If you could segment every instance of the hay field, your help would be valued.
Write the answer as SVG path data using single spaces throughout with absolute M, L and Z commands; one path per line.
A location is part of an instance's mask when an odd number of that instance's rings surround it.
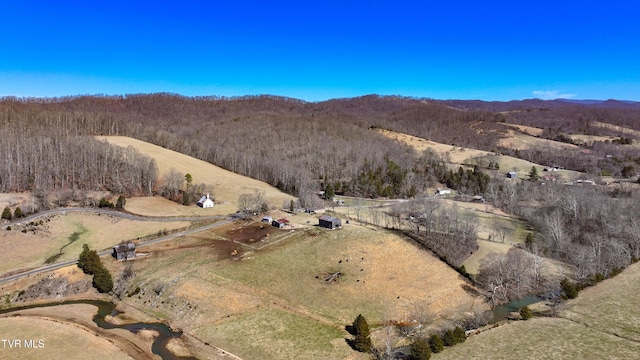
M 521 359 L 559 358 L 557 359 L 636 359 L 640 353 L 640 309 L 637 305 L 637 295 L 640 291 L 640 263 L 636 263 L 617 276 L 582 291 L 576 299 L 568 301 L 565 308 L 560 313 L 558 318 L 537 318 L 527 321 L 513 322 L 471 337 L 464 343 L 434 355 L 431 359 L 482 359 L 486 358 L 497 359 L 512 359 L 515 353 Z
M 133 359 L 116 345 L 107 339 L 98 336 L 82 327 L 67 323 L 43 318 L 25 317 L 0 317 L 0 336 L 4 339 L 16 339 L 43 340 L 43 348 L 0 348 L 0 359 L 65 360 L 70 359 L 82 359 L 93 360 L 112 359 L 116 360 Z
M 640 351 L 640 343 L 625 340 L 615 336 L 565 319 L 553 318 L 535 318 L 530 320 L 510 323 L 484 332 L 469 338 L 466 342 L 432 355 L 431 359 L 435 360 L 454 359 L 542 359 L 631 359 L 637 358 Z
M 632 265 L 620 274 L 604 281 L 594 286 L 581 291 L 578 297 L 570 302 L 568 308 L 561 312 L 561 316 L 599 330 L 614 334 L 640 343 L 640 308 L 638 304 L 638 294 L 640 294 L 640 262 Z
M 458 274 L 432 255 L 392 232 L 368 229 L 351 223 L 338 230 L 330 231 L 315 227 L 283 233 L 287 237 L 263 250 L 247 251 L 240 260 L 220 255 L 223 229 L 189 239 L 182 239 L 179 247 L 163 244 L 152 250 L 152 257 L 134 262 L 137 277 L 131 285 L 146 289 L 140 297 L 126 299 L 137 307 L 159 317 L 168 319 L 175 325 L 205 341 L 218 345 L 245 359 L 315 358 L 342 359 L 355 353 L 346 344 L 344 326 L 351 323 L 358 314 L 363 313 L 373 327 L 393 319 L 407 319 L 417 307 L 427 308 L 441 318 L 454 318 L 465 312 L 484 307 L 483 301 L 467 293 L 461 286 L 466 283 Z M 337 282 L 325 282 L 326 276 L 337 271 L 342 273 Z M 159 282 L 165 285 L 163 295 L 156 296 L 152 290 Z M 184 308 L 187 303 L 195 309 Z
M 295 198 L 263 182 L 231 172 L 214 165 L 198 159 L 142 141 L 128 137 L 118 136 L 99 136 L 95 138 L 123 147 L 132 146 L 141 153 L 155 159 L 159 172 L 159 181 L 158 186 L 162 186 L 162 177 L 173 168 L 183 174 L 192 174 L 194 184 L 204 183 L 213 187 L 213 195 L 216 205 L 213 209 L 206 209 L 206 215 L 226 215 L 237 211 L 237 199 L 242 194 L 255 192 L 253 190 L 264 191 L 267 203 L 271 206 L 280 207 L 283 203 Z
M 628 128 L 620 126 L 607 123 L 597 122 L 593 122 L 589 125 L 599 127 L 603 127 L 609 129 L 619 132 L 621 136 L 628 136 L 630 135 L 636 137 L 640 137 L 640 131 L 635 130 Z
M 28 231 L 24 234 L 17 225 L 11 230 L 0 229 L 0 245 L 5 250 L 0 253 L 0 274 L 12 270 L 43 266 L 46 261 L 55 262 L 76 259 L 82 250 L 82 244 L 87 243 L 90 248 L 98 250 L 108 248 L 126 240 L 130 240 L 154 234 L 161 230 L 172 230 L 186 227 L 191 224 L 186 221 L 165 222 L 145 221 L 135 221 L 102 214 L 70 212 L 65 215 L 58 214 L 43 220 L 42 225 L 32 226 L 27 227 Z
M 524 150 L 529 149 L 542 148 L 553 149 L 561 151 L 576 151 L 580 149 L 578 146 L 571 144 L 535 137 L 519 131 L 509 130 L 507 132 L 507 136 L 500 139 L 497 145 L 513 149 Z
M 523 133 L 528 135 L 535 136 L 540 136 L 544 131 L 544 129 L 536 127 L 526 126 L 527 125 L 511 124 L 504 124 L 510 127 L 514 128 Z
M 538 174 L 542 174 L 544 165 L 535 163 L 510 156 L 502 155 L 486 151 L 448 145 L 424 139 L 406 134 L 385 130 L 377 130 L 383 135 L 402 142 L 412 147 L 417 151 L 423 151 L 431 149 L 439 154 L 447 161 L 455 165 L 486 164 L 490 161 L 495 161 L 499 163 L 500 168 L 499 173 L 504 173 L 514 170 L 520 173 L 521 178 L 525 176 L 534 165 L 538 170 Z M 546 142 L 551 142 L 555 144 L 569 145 L 579 149 L 576 145 L 565 144 L 543 139 L 540 139 L 513 131 L 511 131 L 509 138 L 502 139 L 502 145 L 517 148 L 522 148 L 527 145 L 546 147 L 551 146 Z M 569 179 L 581 174 L 578 172 L 567 170 L 555 173 L 564 179 Z M 515 144 L 518 146 L 510 146 Z

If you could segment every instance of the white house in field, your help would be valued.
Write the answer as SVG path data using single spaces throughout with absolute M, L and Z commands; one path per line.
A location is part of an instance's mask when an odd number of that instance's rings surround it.
M 211 208 L 215 205 L 214 204 L 213 200 L 211 200 L 208 193 L 206 196 L 202 196 L 202 197 L 197 203 L 198 206 L 204 208 Z

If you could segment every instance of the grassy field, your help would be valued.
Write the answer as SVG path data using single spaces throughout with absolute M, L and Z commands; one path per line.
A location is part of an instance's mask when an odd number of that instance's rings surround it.
M 23 344 L 21 348 L 9 348 L 5 346 L 0 348 L 0 359 L 64 360 L 69 359 L 132 359 L 115 344 L 112 340 L 97 336 L 86 328 L 72 323 L 63 322 L 58 319 L 49 319 L 45 317 L 0 317 L 0 338 L 4 339 L 37 340 L 43 340 L 37 345 L 44 345 L 40 348 L 24 348 Z M 87 310 L 74 307 L 74 314 L 82 313 Z
M 404 143 L 411 146 L 417 151 L 423 151 L 431 149 L 442 156 L 445 160 L 455 165 L 462 165 L 487 164 L 491 161 L 499 162 L 500 170 L 496 173 L 501 174 L 505 174 L 509 171 L 517 171 L 521 177 L 525 177 L 532 167 L 536 167 L 539 174 L 542 174 L 543 167 L 549 164 L 539 164 L 510 156 L 502 155 L 486 151 L 448 145 L 401 133 L 385 130 L 378 130 L 381 134 Z M 550 146 L 563 148 L 564 145 L 577 149 L 579 148 L 574 145 L 561 143 L 538 138 L 515 131 L 509 131 L 510 136 L 502 140 L 500 145 L 520 149 L 538 146 L 546 148 Z M 566 170 L 555 173 L 563 179 L 571 179 L 581 174 L 578 172 Z
M 226 240 L 237 233 L 238 224 L 152 248 L 152 257 L 132 263 L 137 276 L 130 287 L 141 286 L 141 294 L 126 301 L 177 326 L 205 341 L 225 347 L 245 359 L 309 358 L 340 359 L 356 354 L 346 345 L 344 328 L 361 312 L 374 327 L 388 320 L 409 319 L 416 308 L 424 308 L 440 318 L 455 318 L 465 312 L 484 307 L 483 301 L 468 294 L 461 286 L 466 283 L 458 274 L 436 258 L 395 233 L 349 224 L 339 230 L 329 231 L 313 227 L 292 232 L 272 228 L 270 239 L 279 240 L 265 246 L 258 243 L 247 246 Z M 335 282 L 324 281 L 328 275 L 337 272 L 343 273 Z M 112 261 L 108 264 L 115 274 L 123 264 Z M 159 284 L 163 284 L 163 291 L 155 292 Z M 229 255 L 236 249 L 242 256 Z
M 451 359 L 594 359 L 631 359 L 636 358 L 640 352 L 640 343 L 629 341 L 573 322 L 565 319 L 553 318 L 536 318 L 531 320 L 516 322 L 501 326 L 471 337 L 464 343 L 451 348 L 447 348 L 441 353 L 433 354 L 432 359 L 436 360 Z
M 15 226 L 13 230 L 0 229 L 0 244 L 5 249 L 0 255 L 0 274 L 15 269 L 43 266 L 47 262 L 55 262 L 76 259 L 82 250 L 82 244 L 87 243 L 91 249 L 104 249 L 116 245 L 122 241 L 155 234 L 162 230 L 172 230 L 187 227 L 191 223 L 184 221 L 170 222 L 138 221 L 123 219 L 101 214 L 70 212 L 65 215 L 56 215 L 44 220 L 41 225 L 30 226 L 25 234 Z
M 527 321 L 513 322 L 471 337 L 464 343 L 434 355 L 431 359 L 513 359 L 515 353 L 519 359 L 636 359 L 640 353 L 640 309 L 637 305 L 637 295 L 640 290 L 640 264 L 634 264 L 619 275 L 590 288 L 583 290 L 576 299 L 567 302 L 565 309 L 560 312 L 560 318 L 537 318 Z
M 224 215 L 236 212 L 238 196 L 245 193 L 252 193 L 256 190 L 264 192 L 266 201 L 270 206 L 280 208 L 283 203 L 295 198 L 263 182 L 236 174 L 201 160 L 139 140 L 127 137 L 115 136 L 99 136 L 98 139 L 107 141 L 112 144 L 124 147 L 132 146 L 140 152 L 155 159 L 160 174 L 158 186 L 162 186 L 162 176 L 172 168 L 183 174 L 191 173 L 194 185 L 202 183 L 213 186 L 213 195 L 216 204 L 213 209 L 206 209 L 206 215 Z M 136 209 L 148 207 L 146 202 L 142 204 L 134 204 Z M 127 210 L 131 206 L 128 201 Z M 204 210 L 198 213 L 203 214 Z

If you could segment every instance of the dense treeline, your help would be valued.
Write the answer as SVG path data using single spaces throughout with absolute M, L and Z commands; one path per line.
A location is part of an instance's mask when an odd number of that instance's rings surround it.
M 151 158 L 141 155 L 134 148 L 124 149 L 106 144 L 84 135 L 93 129 L 91 125 L 100 121 L 101 117 L 96 117 L 94 121 L 89 121 L 82 115 L 52 112 L 39 112 L 29 108 L 17 110 L 4 106 L 0 112 L 0 152 L 1 156 L 0 161 L 0 192 L 33 190 L 42 191 L 53 191 L 69 189 L 80 190 L 105 190 L 127 195 L 138 194 L 150 194 L 157 179 L 157 167 Z

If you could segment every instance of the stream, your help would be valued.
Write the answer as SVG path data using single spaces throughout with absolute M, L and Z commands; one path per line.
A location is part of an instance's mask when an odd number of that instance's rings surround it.
M 174 338 L 178 338 L 182 335 L 182 331 L 173 331 L 167 324 L 158 322 L 156 323 L 137 323 L 117 325 L 108 322 L 104 319 L 108 315 L 115 316 L 121 313 L 116 310 L 116 306 L 113 302 L 98 300 L 71 300 L 69 301 L 30 305 L 0 310 L 0 314 L 8 313 L 21 310 L 65 305 L 80 304 L 86 304 L 96 306 L 98 310 L 97 314 L 92 319 L 97 326 L 103 329 L 124 329 L 136 334 L 141 330 L 151 330 L 157 332 L 159 336 L 155 337 L 151 350 L 153 354 L 158 355 L 165 360 L 188 360 L 197 359 L 194 357 L 181 357 L 177 356 L 167 349 L 167 345 L 170 339 Z

